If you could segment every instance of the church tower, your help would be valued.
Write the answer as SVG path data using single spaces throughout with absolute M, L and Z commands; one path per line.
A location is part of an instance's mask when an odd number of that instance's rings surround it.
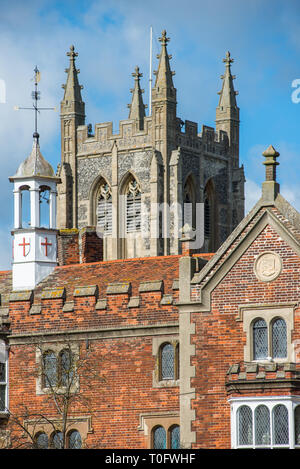
M 176 94 L 176 89 L 173 83 L 173 76 L 175 72 L 171 71 L 170 64 L 171 55 L 168 55 L 167 49 L 167 45 L 170 40 L 167 36 L 166 30 L 163 30 L 159 40 L 161 44 L 161 52 L 156 56 L 159 60 L 158 70 L 154 72 L 156 76 L 155 84 L 152 93 L 152 137 L 153 147 L 161 153 L 164 168 L 163 187 L 163 200 L 165 208 L 162 215 L 164 231 L 163 235 L 164 241 L 164 255 L 170 254 L 170 238 L 167 232 L 168 228 L 168 214 L 166 208 L 170 203 L 170 193 L 169 189 L 170 183 L 170 179 L 169 164 L 172 150 L 176 149 L 176 109 L 177 105 Z
M 49 275 L 57 264 L 57 257 L 56 238 L 57 234 L 56 223 L 56 186 L 60 179 L 55 176 L 52 166 L 42 156 L 39 144 L 39 135 L 36 131 L 33 135 L 33 146 L 30 155 L 19 167 L 15 175 L 9 179 L 14 185 L 14 218 L 13 243 L 13 290 L 31 290 L 44 278 Z
M 64 92 L 63 100 L 61 102 L 61 163 L 58 169 L 58 174 L 62 182 L 58 190 L 58 228 L 77 228 L 77 174 L 77 127 L 85 124 L 85 105 L 82 100 L 81 93 L 82 86 L 78 83 L 78 73 L 81 71 L 75 67 L 75 59 L 78 55 L 72 44 L 67 55 L 70 59 L 69 67 L 65 70 L 68 75 L 66 84 L 62 85 Z

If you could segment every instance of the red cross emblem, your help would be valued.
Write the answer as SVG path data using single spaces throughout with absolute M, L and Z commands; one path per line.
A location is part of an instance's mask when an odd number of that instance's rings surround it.
M 27 244 L 24 237 L 23 239 L 23 243 L 18 243 L 20 244 L 18 245 L 23 247 L 23 255 L 24 257 L 29 253 L 29 249 L 27 253 L 25 252 L 26 246 L 30 246 L 30 242 L 28 243 Z
M 47 237 L 45 237 L 45 242 L 43 243 L 42 241 L 41 245 L 44 246 L 45 246 L 45 255 L 48 256 L 48 246 L 52 246 L 52 243 L 49 243 L 47 239 Z

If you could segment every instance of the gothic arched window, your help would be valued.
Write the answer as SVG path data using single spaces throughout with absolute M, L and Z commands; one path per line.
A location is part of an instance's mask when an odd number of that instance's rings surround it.
M 140 187 L 138 183 L 132 175 L 127 185 L 125 193 L 126 199 L 126 232 L 128 233 L 137 232 L 141 230 L 141 191 Z
M 102 232 L 106 234 L 112 234 L 112 198 L 111 189 L 108 183 L 104 181 L 100 185 L 97 200 L 97 228 Z
M 196 209 L 195 204 L 195 190 L 193 182 L 191 177 L 188 177 L 184 185 L 183 204 L 183 226 L 187 224 L 191 227 L 195 229 L 196 225 L 196 219 L 195 221 L 196 216 L 195 209 Z

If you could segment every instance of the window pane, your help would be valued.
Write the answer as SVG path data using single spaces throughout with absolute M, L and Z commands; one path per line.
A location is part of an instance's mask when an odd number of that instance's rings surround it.
M 153 437 L 153 443 L 154 449 L 166 449 L 166 433 L 164 428 L 160 426 L 154 430 Z
M 254 360 L 267 358 L 268 354 L 268 346 L 267 327 L 266 322 L 262 319 L 257 319 L 253 325 L 253 356 Z
M 62 449 L 63 445 L 63 436 L 62 432 L 57 432 L 53 435 L 52 440 L 52 447 L 56 449 Z
M 72 363 L 72 359 L 70 350 L 63 350 L 60 355 L 60 360 L 61 380 L 61 385 L 64 386 L 68 386 L 72 384 L 73 376 Z
M 288 416 L 288 412 L 287 408 L 283 405 L 277 405 L 273 410 L 273 424 L 274 428 L 273 433 L 273 444 L 289 444 L 289 439 Z
M 45 387 L 57 386 L 57 361 L 54 352 L 49 351 L 44 354 L 43 361 L 44 383 Z
M 171 449 L 179 449 L 180 447 L 180 427 L 178 426 L 174 426 L 173 428 L 172 426 L 170 438 L 171 440 Z
M 295 410 L 295 443 L 296 445 L 300 445 L 300 406 L 297 406 Z
M 252 412 L 249 406 L 241 406 L 238 410 L 238 439 L 239 445 L 252 445 L 253 441 L 252 428 Z
M 284 320 L 280 318 L 276 320 L 275 320 L 272 325 L 272 344 L 273 358 L 285 358 L 287 355 L 287 337 L 286 324 Z
M 0 385 L 0 411 L 5 411 L 6 405 L 6 385 Z
M 6 369 L 5 363 L 0 362 L 0 382 L 6 382 L 6 378 L 5 367 Z
M 40 433 L 36 438 L 36 444 L 39 449 L 47 449 L 48 447 L 48 436 L 44 433 Z
M 82 441 L 80 433 L 76 430 L 73 430 L 69 435 L 69 445 L 68 445 L 70 449 L 81 449 L 82 445 Z
M 162 347 L 161 352 L 161 379 L 174 379 L 174 347 L 170 344 L 166 344 Z
M 255 445 L 268 445 L 271 443 L 270 432 L 270 416 L 269 409 L 264 405 L 259 405 L 255 410 Z

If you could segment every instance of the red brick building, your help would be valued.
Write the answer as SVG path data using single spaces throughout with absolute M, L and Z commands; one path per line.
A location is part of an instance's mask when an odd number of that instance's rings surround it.
M 294 448 L 300 445 L 300 380 L 298 359 L 300 334 L 298 293 L 300 270 L 300 215 L 280 194 L 276 177 L 277 153 L 271 145 L 264 153 L 266 173 L 260 200 L 231 233 L 215 253 L 193 251 L 193 239 L 185 232 L 178 245 L 178 254 L 102 260 L 114 254 L 115 240 L 108 242 L 91 226 L 56 229 L 56 185 L 61 182 L 39 151 L 39 136 L 35 133 L 33 151 L 10 180 L 14 183 L 15 210 L 14 227 L 14 255 L 12 272 L 0 272 L 0 439 L 2 447 L 31 447 L 140 448 Z M 131 172 L 128 198 L 129 228 L 140 226 L 140 189 Z M 219 211 L 220 199 L 202 199 L 206 208 L 204 219 L 207 237 L 212 228 L 221 231 L 222 223 L 212 224 Z M 99 218 L 109 226 L 111 214 L 102 195 L 117 194 L 116 179 L 110 188 L 101 181 Z M 22 224 L 22 196 L 24 189 L 30 192 L 31 224 L 27 227 Z M 49 225 L 46 229 L 41 222 L 41 192 L 49 200 Z M 226 75 L 230 82 L 227 92 L 233 91 L 230 70 L 231 58 L 227 55 Z M 151 174 L 152 191 L 157 189 L 158 166 Z M 174 100 L 171 91 L 167 90 L 165 105 Z M 162 55 L 167 60 L 164 50 L 168 38 L 163 35 Z M 179 154 L 172 153 L 172 165 L 179 161 Z M 117 160 L 117 145 L 113 143 L 112 155 Z M 60 191 L 60 206 L 68 195 Z M 74 62 L 74 47 L 69 54 Z

